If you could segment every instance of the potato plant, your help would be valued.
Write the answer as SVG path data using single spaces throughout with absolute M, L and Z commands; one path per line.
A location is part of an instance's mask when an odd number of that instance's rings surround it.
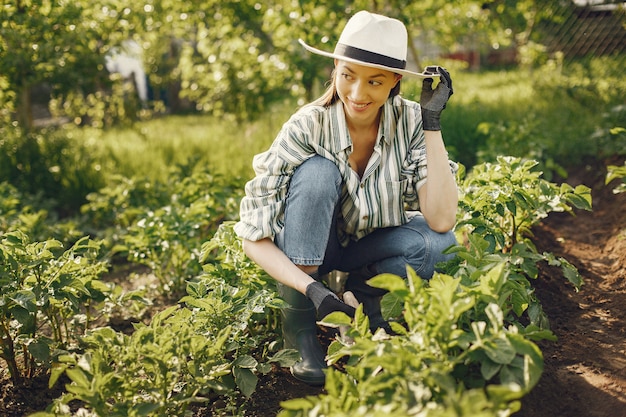
M 345 360 L 344 373 L 332 368 L 327 373 L 326 394 L 283 402 L 280 417 L 313 415 L 356 416 L 411 415 L 422 416 L 505 416 L 519 410 L 519 399 L 537 383 L 543 368 L 543 359 L 539 349 L 518 327 L 506 325 L 501 307 L 498 303 L 487 299 L 498 299 L 497 293 L 507 279 L 505 264 L 501 264 L 480 277 L 480 290 L 463 286 L 460 279 L 437 273 L 427 285 L 412 271 L 408 271 L 408 281 L 392 275 L 381 275 L 370 280 L 371 285 L 389 290 L 385 298 L 402 304 L 401 322 L 392 321 L 391 325 L 396 335 L 390 336 L 380 330 L 372 336 L 367 318 L 359 307 L 353 324 L 343 313 L 333 313 L 323 320 L 329 326 L 352 325 L 351 329 L 347 334 L 354 343 L 345 343 L 338 339 L 329 347 L 328 360 L 333 363 Z
M 236 210 L 238 190 L 221 176 L 212 174 L 204 168 L 194 169 L 192 161 L 190 166 L 183 166 L 173 169 L 167 183 L 142 181 L 118 177 L 113 185 L 89 196 L 90 202 L 83 207 L 83 211 L 93 223 L 103 226 L 112 251 L 116 254 L 125 256 L 129 262 L 148 266 L 158 279 L 160 290 L 178 294 L 184 293 L 186 282 L 202 272 L 199 258 L 201 245 L 213 235 L 221 222 L 231 219 Z
M 460 182 L 461 195 L 459 203 L 460 209 L 459 219 L 456 229 L 461 238 L 469 233 L 479 236 L 489 243 L 484 252 L 495 254 L 504 254 L 516 271 L 528 278 L 537 278 L 537 262 L 544 260 L 562 267 L 565 277 L 578 289 L 582 283 L 580 277 L 565 259 L 556 259 L 548 254 L 538 254 L 532 240 L 532 227 L 537 224 L 551 212 L 566 212 L 573 213 L 574 209 L 592 210 L 591 191 L 585 184 L 573 187 L 566 183 L 559 185 L 552 183 L 541 178 L 542 172 L 532 170 L 537 165 L 536 161 L 513 157 L 499 156 L 496 163 L 486 163 L 475 166 L 470 174 Z M 465 250 L 459 249 L 460 259 L 463 259 Z
M 619 193 L 626 192 L 626 161 L 623 166 L 609 165 L 607 168 L 608 171 L 605 180 L 605 184 L 609 185 L 608 184 L 614 180 L 620 179 L 621 181 L 614 189 L 614 193 Z
M 72 415 L 68 403 L 80 399 L 88 412 L 101 416 L 182 416 L 191 414 L 190 405 L 225 399 L 226 407 L 235 415 L 256 388 L 258 375 L 271 372 L 274 363 L 284 367 L 293 364 L 297 358 L 293 351 L 279 349 L 278 337 L 275 332 L 276 314 L 271 310 L 284 304 L 276 299 L 276 293 L 267 276 L 261 273 L 256 266 L 246 259 L 237 244 L 215 252 L 226 241 L 235 241 L 231 222 L 223 224 L 212 241 L 204 243 L 201 255 L 205 272 L 193 279 L 187 286 L 187 295 L 180 300 L 180 306 L 172 306 L 161 312 L 148 325 L 138 324 L 130 336 L 107 328 L 95 329 L 82 339 L 85 346 L 85 352 L 62 356 L 49 381 L 53 385 L 64 372 L 72 382 L 67 385 L 67 393 L 53 404 L 47 412 L 37 413 L 39 417 Z
M 103 314 L 102 306 L 112 299 L 113 286 L 102 282 L 99 278 L 107 269 L 106 263 L 99 259 L 100 244 L 86 237 L 79 240 L 66 251 L 59 240 L 32 241 L 20 229 L 0 235 L 0 357 L 7 363 L 13 382 L 18 383 L 24 378 L 31 378 L 39 368 L 49 366 L 62 350 L 75 349 L 79 339 L 94 320 Z

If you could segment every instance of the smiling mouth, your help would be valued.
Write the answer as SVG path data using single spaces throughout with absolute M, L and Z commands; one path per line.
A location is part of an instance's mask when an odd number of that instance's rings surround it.
M 351 102 L 353 108 L 357 109 L 355 110 L 360 110 L 364 109 L 369 106 L 369 103 L 362 104 L 358 104 L 354 102 Z

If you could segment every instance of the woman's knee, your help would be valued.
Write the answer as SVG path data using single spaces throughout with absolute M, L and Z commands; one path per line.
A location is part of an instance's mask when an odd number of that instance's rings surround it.
M 412 267 L 421 278 L 426 279 L 430 279 L 436 270 L 439 263 L 450 260 L 455 255 L 444 253 L 445 250 L 457 243 L 454 233 L 452 231 L 445 233 L 438 233 L 430 230 L 428 231 L 421 231 L 417 233 L 413 245 L 407 253 L 407 264 Z
M 338 168 L 335 163 L 318 155 L 308 159 L 296 169 L 292 178 L 290 188 L 296 187 L 306 192 L 307 198 L 323 197 L 329 195 L 334 197 L 338 195 L 340 191 L 342 178 Z

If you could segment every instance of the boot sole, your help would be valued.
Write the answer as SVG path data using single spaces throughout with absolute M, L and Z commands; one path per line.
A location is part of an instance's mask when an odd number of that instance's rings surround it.
M 300 381 L 312 386 L 323 386 L 325 383 L 325 375 L 321 376 L 307 375 L 301 375 L 295 374 L 293 368 L 290 368 L 291 373 L 293 377 Z

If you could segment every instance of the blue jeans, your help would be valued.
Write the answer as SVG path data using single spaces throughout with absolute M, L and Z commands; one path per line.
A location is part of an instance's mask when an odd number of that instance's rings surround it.
M 336 228 L 341 194 L 342 180 L 339 170 L 334 163 L 320 156 L 314 156 L 297 168 L 291 180 L 286 201 L 284 217 L 284 229 L 276 236 L 275 243 L 295 264 L 308 266 L 319 265 L 319 275 L 335 270 L 359 274 L 363 280 L 382 273 L 390 273 L 406 278 L 406 265 L 411 266 L 422 279 L 430 279 L 434 273 L 436 264 L 450 259 L 453 255 L 443 255 L 442 251 L 452 245 L 457 243 L 453 232 L 438 233 L 429 228 L 423 216 L 417 215 L 404 225 L 379 229 L 357 241 L 351 241 L 346 247 L 342 247 L 338 240 Z M 370 276 L 363 276 L 364 267 Z

